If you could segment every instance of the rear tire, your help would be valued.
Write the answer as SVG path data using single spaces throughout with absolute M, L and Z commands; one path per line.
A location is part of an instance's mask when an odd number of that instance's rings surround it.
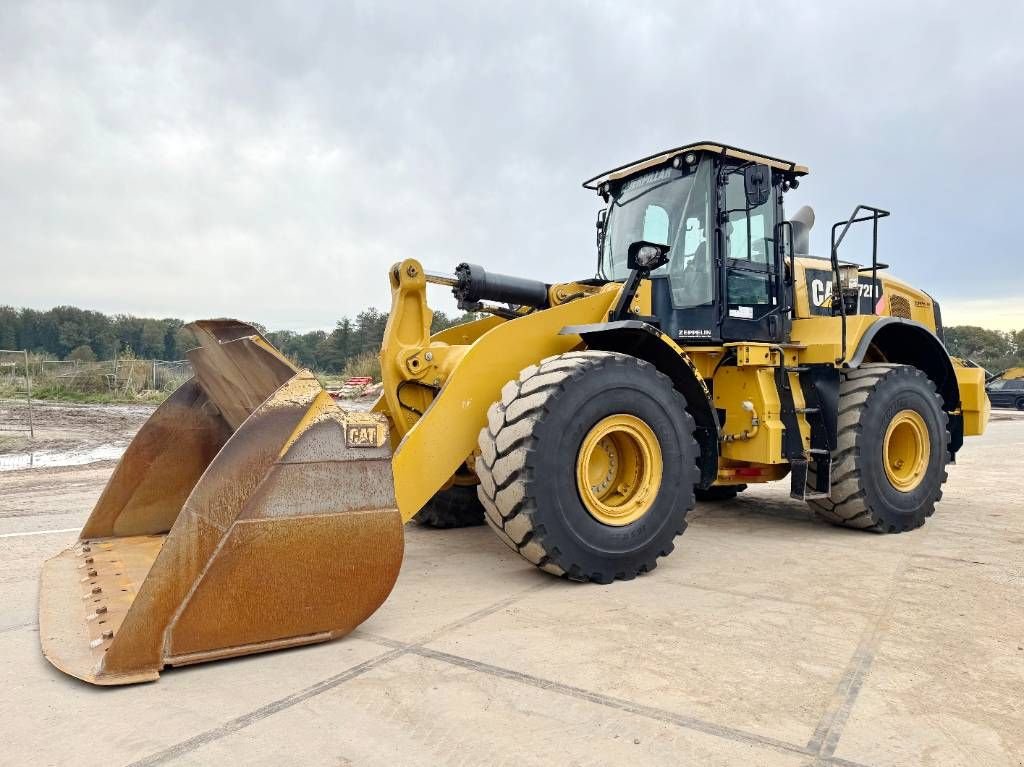
M 834 524 L 883 533 L 897 533 L 917 529 L 931 516 L 942 495 L 941 487 L 947 477 L 945 468 L 949 458 L 948 419 L 934 384 L 922 371 L 911 366 L 888 364 L 866 364 L 855 370 L 844 371 L 840 386 L 837 447 L 832 455 L 832 486 L 830 498 L 807 501 L 817 515 Z M 910 442 L 905 459 L 895 457 L 900 443 Z M 815 479 L 813 469 L 809 479 L 812 487 Z
M 438 529 L 449 529 L 482 525 L 484 521 L 484 512 L 476 493 L 476 486 L 454 485 L 435 494 L 413 519 L 418 525 Z
M 478 491 L 487 522 L 506 545 L 543 570 L 575 580 L 608 583 L 615 579 L 629 579 L 655 568 L 658 558 L 673 551 L 673 539 L 684 531 L 686 513 L 693 508 L 699 450 L 693 435 L 695 422 L 686 410 L 686 401 L 669 379 L 648 363 L 626 354 L 585 350 L 548 358 L 526 369 L 502 389 L 501 399 L 488 410 L 488 426 L 480 432 L 476 473 L 480 480 Z M 606 423 L 620 418 L 637 425 L 655 451 L 631 465 L 629 444 L 609 449 L 604 441 L 596 442 L 612 459 L 606 482 L 579 484 L 580 469 L 594 450 L 593 434 Z M 640 516 L 604 517 L 583 497 L 592 491 L 619 493 L 639 504 Z M 632 491 L 650 477 L 643 468 L 656 465 L 657 477 L 639 491 Z
M 728 500 L 735 498 L 738 494 L 747 488 L 747 484 L 740 484 L 736 485 L 716 485 L 705 489 L 695 488 L 695 494 L 697 502 L 714 502 Z
M 1017 399 L 1015 403 L 1016 410 L 1024 411 L 1024 397 Z

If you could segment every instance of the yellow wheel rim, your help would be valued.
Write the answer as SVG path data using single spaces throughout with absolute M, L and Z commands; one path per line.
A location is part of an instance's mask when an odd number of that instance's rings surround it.
M 894 488 L 903 492 L 910 492 L 922 482 L 927 470 L 931 447 L 927 427 L 922 416 L 914 410 L 906 409 L 897 413 L 890 422 L 885 435 L 883 445 L 883 461 L 887 478 Z
M 641 419 L 629 414 L 616 414 L 602 419 L 589 432 L 583 440 L 577 459 L 576 474 L 579 494 L 587 511 L 601 523 L 614 526 L 627 525 L 642 517 L 652 506 L 659 490 L 663 471 L 663 464 L 660 444 L 653 430 Z

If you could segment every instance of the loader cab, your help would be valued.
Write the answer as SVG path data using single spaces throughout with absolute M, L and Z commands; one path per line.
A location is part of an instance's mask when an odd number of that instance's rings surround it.
M 630 244 L 641 240 L 668 246 L 669 263 L 650 273 L 653 321 L 678 342 L 686 344 L 716 344 L 732 340 L 785 341 L 789 331 L 790 287 L 786 283 L 783 237 L 783 193 L 806 168 L 720 145 L 698 144 L 664 153 L 590 181 L 609 205 L 598 221 L 599 279 L 622 280 L 628 276 L 626 258 Z

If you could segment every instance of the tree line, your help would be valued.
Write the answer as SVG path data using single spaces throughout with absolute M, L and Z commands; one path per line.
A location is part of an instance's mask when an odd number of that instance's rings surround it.
M 0 305 L 0 349 L 23 349 L 52 358 L 88 361 L 111 358 L 128 353 L 146 359 L 180 360 L 195 343 L 182 320 L 174 318 L 141 318 L 123 314 L 111 315 L 70 306 L 61 306 L 45 311 Z M 349 360 L 367 354 L 376 354 L 383 336 L 388 314 L 370 307 L 351 318 L 343 317 L 331 331 L 318 330 L 302 333 L 287 330 L 267 331 L 260 324 L 254 323 L 275 346 L 301 366 L 328 373 L 342 371 Z M 1014 365 L 1024 365 L 1024 330 L 999 331 L 973 326 L 950 326 L 944 332 L 946 345 L 951 354 L 972 360 L 994 373 Z M 473 319 L 476 315 L 468 314 L 452 318 L 439 311 L 434 313 L 432 332 Z
M 944 338 L 947 348 L 952 355 L 973 361 L 994 374 L 1011 367 L 1024 365 L 1024 330 L 1008 331 L 991 330 L 975 326 L 952 326 L 944 328 Z
M 184 321 L 176 318 L 141 318 L 128 315 L 111 315 L 70 306 L 60 306 L 46 311 L 0 305 L 0 349 L 18 350 L 23 349 L 48 358 L 91 361 L 129 354 L 144 359 L 181 360 L 196 344 Z M 376 354 L 384 334 L 388 314 L 369 307 L 354 318 L 343 317 L 332 331 L 316 330 L 305 333 L 284 330 L 268 332 L 260 323 L 252 323 L 278 348 L 301 366 L 327 373 L 341 372 L 348 361 L 367 353 Z M 432 326 L 433 332 L 476 318 L 472 313 L 450 318 L 443 312 L 435 311 Z

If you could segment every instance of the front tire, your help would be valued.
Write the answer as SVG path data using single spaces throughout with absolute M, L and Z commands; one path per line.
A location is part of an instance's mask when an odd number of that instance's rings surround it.
M 541 569 L 576 580 L 608 583 L 615 579 L 629 579 L 655 568 L 658 558 L 673 551 L 673 539 L 686 529 L 685 515 L 695 505 L 693 489 L 698 476 L 694 421 L 686 409 L 686 401 L 669 379 L 645 361 L 620 353 L 585 351 L 551 357 L 527 369 L 502 389 L 502 397 L 488 410 L 488 426 L 480 432 L 476 473 L 480 480 L 478 491 L 488 523 L 508 546 Z
M 845 371 L 840 386 L 837 447 L 832 455 L 832 485 L 830 498 L 808 501 L 815 514 L 834 524 L 884 533 L 897 533 L 919 528 L 932 513 L 941 497 L 949 455 L 948 419 L 934 384 L 922 371 L 911 366 L 888 364 L 866 364 L 855 370 Z
M 1024 397 L 1016 399 L 1015 406 L 1017 410 L 1024 411 Z

